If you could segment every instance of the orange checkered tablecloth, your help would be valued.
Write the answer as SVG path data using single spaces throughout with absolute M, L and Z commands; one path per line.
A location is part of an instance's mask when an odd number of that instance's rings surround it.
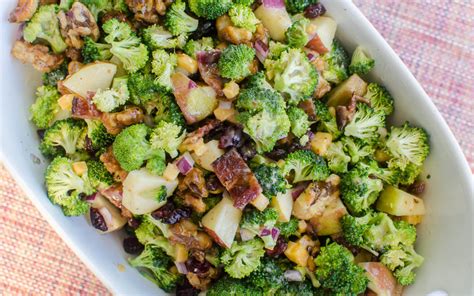
M 473 170 L 474 168 L 474 127 L 472 116 L 474 109 L 474 30 L 474 3 L 470 1 L 458 1 L 438 0 L 434 1 L 362 0 L 353 0 L 401 57 L 436 104 L 456 136 Z M 0 165 L 0 233 L 3 237 L 0 241 L 0 295 L 32 294 L 110 294 L 107 290 L 55 233 L 16 184 L 4 167 Z

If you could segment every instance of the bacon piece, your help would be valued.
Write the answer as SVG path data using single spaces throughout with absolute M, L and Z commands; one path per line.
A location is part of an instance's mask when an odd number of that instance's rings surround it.
M 255 176 L 240 155 L 234 148 L 220 157 L 212 163 L 215 173 L 219 180 L 228 191 L 234 202 L 234 206 L 237 208 L 242 209 L 250 202 L 262 193 L 262 189 Z
M 113 135 L 117 135 L 120 131 L 126 127 L 134 124 L 143 122 L 144 116 L 143 111 L 138 107 L 134 106 L 124 109 L 123 111 L 112 113 L 102 113 L 101 119 L 103 123 L 107 130 L 107 132 Z
M 107 171 L 113 175 L 115 181 L 120 182 L 121 182 L 126 179 L 126 178 L 128 174 L 129 173 L 122 169 L 119 163 L 114 156 L 112 146 L 110 146 L 104 153 L 100 155 L 100 161 L 102 161 Z
M 218 96 L 224 96 L 223 90 L 225 82 L 228 82 L 220 76 L 217 64 L 221 54 L 221 52 L 217 50 L 212 51 L 202 51 L 197 53 L 198 68 L 201 76 L 204 81 L 215 90 Z
M 8 21 L 12 23 L 20 23 L 29 20 L 34 14 L 37 9 L 39 4 L 39 0 L 18 0 L 17 6 L 16 6 L 14 10 L 10 13 Z
M 123 189 L 122 184 L 115 184 L 103 190 L 100 190 L 100 193 L 115 206 L 121 210 L 121 215 L 126 218 L 133 218 L 133 216 L 131 212 L 122 205 L 123 191 Z
M 34 45 L 22 40 L 16 40 L 12 48 L 11 53 L 15 58 L 19 60 L 23 63 L 27 63 L 31 64 L 37 70 L 43 72 L 49 72 L 59 67 L 63 63 L 64 59 L 63 55 L 58 55 L 50 53 L 48 47 L 44 45 L 38 44 Z

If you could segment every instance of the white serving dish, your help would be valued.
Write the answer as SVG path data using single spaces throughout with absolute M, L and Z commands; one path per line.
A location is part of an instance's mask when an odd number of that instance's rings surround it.
M 434 291 L 445 291 L 452 295 L 473 295 L 473 204 L 474 198 L 472 176 L 467 163 L 453 135 L 432 102 L 399 58 L 352 2 L 344 0 L 322 0 L 329 13 L 338 23 L 337 37 L 349 51 L 359 43 L 376 59 L 376 66 L 372 73 L 373 78 L 384 84 L 396 99 L 394 122 L 398 124 L 408 120 L 412 123 L 426 128 L 431 136 L 432 151 L 426 163 L 424 175 L 431 174 L 424 197 L 428 211 L 426 218 L 420 226 L 417 249 L 425 258 L 425 263 L 417 272 L 418 276 L 415 284 L 405 291 L 410 295 L 425 295 Z M 0 30 L 0 61 L 2 76 L 0 80 L 1 94 L 0 122 L 1 140 L 1 159 L 45 218 L 69 246 L 114 294 L 162 294 L 160 290 L 126 263 L 127 254 L 123 253 L 120 234 L 101 235 L 88 225 L 83 217 L 65 218 L 58 207 L 53 206 L 48 200 L 43 183 L 45 164 L 38 150 L 38 140 L 34 127 L 28 120 L 28 107 L 33 102 L 35 88 L 40 84 L 40 75 L 29 66 L 21 64 L 10 56 L 10 48 L 17 35 L 18 27 L 7 22 L 8 15 L 15 5 L 16 0 L 3 0 L 0 6 L 1 25 Z M 125 271 L 120 271 L 119 265 L 125 266 Z M 39 158 L 41 163 L 34 162 Z

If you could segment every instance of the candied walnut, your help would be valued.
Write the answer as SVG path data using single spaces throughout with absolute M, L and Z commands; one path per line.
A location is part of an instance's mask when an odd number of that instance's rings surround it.
M 103 190 L 100 190 L 100 193 L 109 201 L 115 206 L 121 210 L 121 215 L 126 218 L 130 219 L 134 217 L 133 216 L 131 212 L 122 205 L 123 191 L 123 189 L 122 184 L 115 184 Z M 125 179 L 126 175 L 123 178 Z
M 320 99 L 327 93 L 331 90 L 331 86 L 330 83 L 321 76 L 320 75 L 318 82 L 318 84 L 313 94 L 313 97 L 317 99 Z
M 253 41 L 255 42 L 258 40 L 262 43 L 266 45 L 270 44 L 269 43 L 269 33 L 268 31 L 262 23 L 259 23 L 253 36 Z
M 69 47 L 68 47 L 65 52 L 66 57 L 67 57 L 73 61 L 82 61 L 82 55 L 80 50 L 75 48 Z
M 203 213 L 206 211 L 207 207 L 202 198 L 194 195 L 191 193 L 187 192 L 183 194 L 182 195 L 184 205 L 191 207 L 195 212 L 199 213 Z
M 217 18 L 216 23 L 217 33 L 220 40 L 227 41 L 234 44 L 244 44 L 242 43 L 248 44 L 251 42 L 253 35 L 249 30 L 244 29 L 233 26 L 230 18 L 228 15 L 224 15 Z
M 81 68 L 85 65 L 80 62 L 72 60 L 68 65 L 68 74 L 71 75 L 75 73 L 81 69 Z
M 100 155 L 100 160 L 104 165 L 108 172 L 112 174 L 114 178 L 115 181 L 120 182 L 124 181 L 129 173 L 122 169 L 119 163 L 114 156 L 112 147 L 111 145 L 104 153 Z
M 95 41 L 99 39 L 100 32 L 94 17 L 86 6 L 79 2 L 75 2 L 69 11 L 65 12 L 61 10 L 58 14 L 58 17 L 60 25 L 61 33 L 64 38 L 67 45 L 74 48 L 79 49 L 83 46 L 83 42 L 82 38 L 87 36 L 91 38 Z
M 166 6 L 174 1 L 168 0 L 124 0 L 130 9 L 134 14 L 134 18 L 139 21 L 143 21 L 149 23 L 157 23 L 159 20 L 159 15 L 164 15 L 166 11 Z
M 133 29 L 133 27 L 132 23 L 128 20 L 127 15 L 121 12 L 117 11 L 106 11 L 101 18 L 101 23 L 103 24 L 112 19 L 116 19 L 121 22 L 127 22 Z
M 208 272 L 203 275 L 199 275 L 195 273 L 191 272 L 187 272 L 186 276 L 190 284 L 195 288 L 201 290 L 207 290 L 213 279 L 217 278 L 218 272 L 217 274 L 217 270 L 213 267 L 210 267 Z
M 49 72 L 59 67 L 63 63 L 64 59 L 63 55 L 58 55 L 50 53 L 48 47 L 44 45 L 38 44 L 34 45 L 22 40 L 17 40 L 14 44 L 12 48 L 11 53 L 15 58 L 19 60 L 23 63 L 27 63 L 31 64 L 37 70 L 43 72 Z
M 206 182 L 204 178 L 204 175 L 201 169 L 197 168 L 192 168 L 181 181 L 178 186 L 178 191 L 183 192 L 188 191 L 197 196 L 202 197 L 208 197 L 208 192 L 206 186 Z
M 83 98 L 79 96 L 74 96 L 73 100 L 72 101 L 72 107 L 71 109 L 72 113 L 72 117 L 83 119 L 100 119 L 102 112 L 98 110 L 92 102 L 90 98 Z
M 33 16 L 39 5 L 39 0 L 18 0 L 17 6 L 16 6 L 14 10 L 10 13 L 8 21 L 12 23 L 19 23 L 24 22 L 28 20 Z
M 308 118 L 313 121 L 315 121 L 317 117 L 316 116 L 316 112 L 315 105 L 312 99 L 306 99 L 302 101 L 297 105 L 308 115 Z M 321 80 L 321 77 L 320 78 Z
M 188 220 L 182 218 L 178 223 L 171 225 L 169 229 L 172 234 L 169 239 L 172 243 L 179 243 L 185 245 L 188 250 L 192 249 L 203 250 L 208 249 L 212 247 L 212 241 L 210 237 L 204 232 L 198 230 L 197 226 Z
M 124 128 L 131 125 L 138 123 L 143 122 L 144 118 L 143 110 L 138 107 L 134 106 L 132 107 L 126 108 L 122 111 L 113 113 L 102 113 L 101 119 L 103 123 L 107 130 L 107 132 L 113 135 L 117 135 Z
M 336 177 L 331 176 L 325 181 L 316 182 L 310 183 L 303 193 L 301 193 L 295 201 L 292 214 L 298 219 L 307 220 L 319 215 L 325 210 L 327 206 L 332 204 L 339 200 L 339 191 L 338 186 L 340 179 L 335 175 Z
M 356 111 L 356 106 L 357 102 L 361 102 L 366 104 L 370 106 L 370 101 L 363 97 L 353 94 L 348 105 L 346 106 L 337 106 L 336 109 L 336 120 L 338 128 L 341 130 L 351 121 Z
M 262 193 L 262 189 L 257 179 L 238 152 L 234 148 L 220 157 L 212 163 L 215 173 L 219 180 L 228 191 L 234 202 L 234 206 L 237 208 L 242 209 L 250 202 Z

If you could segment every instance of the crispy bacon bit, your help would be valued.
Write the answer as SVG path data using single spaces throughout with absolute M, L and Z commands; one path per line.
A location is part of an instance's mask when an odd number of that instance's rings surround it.
M 164 15 L 166 10 L 166 6 L 173 2 L 170 0 L 125 0 L 126 3 L 130 9 L 134 14 L 134 18 L 139 21 L 143 21 L 149 23 L 157 23 L 159 20 L 159 15 Z
M 37 70 L 43 72 L 49 72 L 59 67 L 63 62 L 65 58 L 61 55 L 57 55 L 50 53 L 48 47 L 44 45 L 38 44 L 34 45 L 26 42 L 22 40 L 17 40 L 14 44 L 11 51 L 12 55 L 23 63 L 27 63 L 31 64 Z
M 126 218 L 130 219 L 134 218 L 131 212 L 122 205 L 123 191 L 122 184 L 115 184 L 105 189 L 100 191 L 101 194 L 115 206 L 121 210 L 121 215 Z
M 227 190 L 234 201 L 234 206 L 237 208 L 242 209 L 250 202 L 262 193 L 262 189 L 253 173 L 252 172 L 240 155 L 234 148 L 212 163 L 214 169 L 217 177 Z
M 127 177 L 128 173 L 124 170 L 123 170 L 118 162 L 115 157 L 113 153 L 112 147 L 109 147 L 104 153 L 100 155 L 100 161 L 102 161 L 107 171 L 113 175 L 115 181 L 120 182 L 122 182 Z
M 363 97 L 353 94 L 350 100 L 349 105 L 345 106 L 337 106 L 336 109 L 336 120 L 338 128 L 341 130 L 351 121 L 356 111 L 356 106 L 357 102 L 361 102 L 366 104 L 370 106 L 370 101 Z
M 217 50 L 211 51 L 202 51 L 197 53 L 198 68 L 201 76 L 204 81 L 215 90 L 218 96 L 224 96 L 223 89 L 225 84 L 227 80 L 224 79 L 220 76 L 217 64 L 221 54 L 221 52 Z
M 79 2 L 75 2 L 69 11 L 65 12 L 61 10 L 58 14 L 58 17 L 60 25 L 61 33 L 64 38 L 67 45 L 74 48 L 79 49 L 83 46 L 83 42 L 82 38 L 88 36 L 95 41 L 99 38 L 100 32 L 94 17 L 86 6 Z
M 138 107 L 134 106 L 124 109 L 123 111 L 112 113 L 102 113 L 101 119 L 103 123 L 107 130 L 107 132 L 113 135 L 117 135 L 124 128 L 131 125 L 138 123 L 143 122 L 144 116 L 143 111 Z
M 98 119 L 102 116 L 102 112 L 98 110 L 89 98 L 83 98 L 79 96 L 74 96 L 73 100 L 72 101 L 72 116 L 76 118 L 85 119 Z
M 183 244 L 189 250 L 193 249 L 202 250 L 206 250 L 212 247 L 212 241 L 210 237 L 204 232 L 198 230 L 197 226 L 188 220 L 184 219 L 178 222 L 178 223 L 171 225 L 169 229 L 172 234 L 169 238 L 171 242 Z
M 33 15 L 37 9 L 39 4 L 39 0 L 18 0 L 17 6 L 16 6 L 14 10 L 10 13 L 8 21 L 12 23 L 20 23 L 29 20 Z

